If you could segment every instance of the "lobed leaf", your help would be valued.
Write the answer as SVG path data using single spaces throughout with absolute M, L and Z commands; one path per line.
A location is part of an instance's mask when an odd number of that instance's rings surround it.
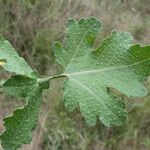
M 4 124 L 6 129 L 4 133 L 0 136 L 0 138 L 2 141 L 2 145 L 5 150 L 15 150 L 21 146 L 22 144 L 26 144 L 30 143 L 31 139 L 32 131 L 36 126 L 38 117 L 39 110 L 41 102 L 41 89 L 39 88 L 33 90 L 31 95 L 28 96 L 28 104 L 24 107 L 20 109 L 15 110 L 13 115 L 4 119 Z
M 2 135 L 1 134 L 0 138 L 2 142 L 2 145 L 5 150 L 15 150 L 23 144 L 25 144 L 30 143 L 31 139 L 31 134 L 37 123 L 38 115 L 42 97 L 42 90 L 45 89 L 49 88 L 48 84 L 50 84 L 48 82 L 38 83 L 37 80 L 23 76 L 17 75 L 16 76 L 12 76 L 11 78 L 4 82 L 3 87 L 2 87 L 5 92 L 11 95 L 26 98 L 26 100 L 27 104 L 22 108 L 16 109 L 13 114 L 12 116 L 4 118 L 4 125 L 6 129 Z
M 101 23 L 96 18 L 92 17 L 87 19 L 81 19 L 78 23 L 72 19 L 68 21 L 67 32 L 67 43 L 65 48 L 61 43 L 57 42 L 54 45 L 54 51 L 57 61 L 63 66 L 64 70 L 63 72 L 67 77 L 63 85 L 64 93 L 63 100 L 66 106 L 69 111 L 73 111 L 79 104 L 81 112 L 85 118 L 88 125 L 95 125 L 97 121 L 97 117 L 107 126 L 115 125 L 119 125 L 123 124 L 126 118 L 126 114 L 125 107 L 122 101 L 121 101 L 113 95 L 107 92 L 107 88 L 112 87 L 125 94 L 128 96 L 134 96 L 138 97 L 147 95 L 148 91 L 141 82 L 150 74 L 150 46 L 142 47 L 136 45 L 132 46 L 132 37 L 129 33 L 123 32 L 119 32 L 113 31 L 111 35 L 103 41 L 101 45 L 97 49 L 93 49 L 93 45 L 97 35 L 101 29 Z

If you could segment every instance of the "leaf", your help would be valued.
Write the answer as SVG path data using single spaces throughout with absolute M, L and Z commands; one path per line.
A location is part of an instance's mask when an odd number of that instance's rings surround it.
M 24 75 L 29 77 L 32 78 L 37 78 L 37 75 L 35 73 L 26 62 L 22 57 L 19 57 L 19 56 L 15 50 L 6 39 L 5 41 L 1 35 L 0 36 L 0 66 L 1 66 L 6 70 L 10 72 L 15 73 L 20 75 Z
M 57 61 L 62 65 L 64 70 L 63 72 L 67 77 L 63 85 L 64 93 L 63 100 L 67 109 L 72 112 L 79 104 L 81 112 L 85 118 L 88 125 L 92 126 L 96 124 L 97 120 L 97 116 L 106 126 L 117 125 L 122 125 L 126 118 L 126 113 L 124 103 L 117 98 L 115 96 L 108 92 L 107 88 L 112 87 L 125 94 L 128 96 L 143 96 L 147 95 L 148 91 L 141 82 L 146 77 L 150 74 L 150 50 L 149 46 L 145 47 L 141 47 L 137 45 L 131 47 L 132 39 L 131 34 L 124 32 L 119 32 L 113 31 L 111 35 L 106 39 L 102 43 L 96 50 L 92 48 L 96 37 L 101 29 L 101 24 L 96 18 L 92 17 L 87 19 L 81 19 L 78 23 L 72 19 L 68 21 L 67 32 L 67 44 L 65 48 L 61 43 L 57 42 L 54 45 L 54 51 Z
M 31 135 L 32 131 L 35 127 L 37 123 L 39 109 L 41 101 L 41 90 L 37 89 L 36 88 L 28 98 L 28 104 L 24 107 L 21 109 L 19 109 L 15 110 L 13 116 L 8 117 L 4 119 L 6 130 L 0 137 L 0 138 L 2 141 L 2 145 L 5 150 L 15 150 L 21 146 L 22 144 L 26 144 L 30 143 L 31 139 Z
M 4 125 L 6 129 L 2 135 L 1 134 L 0 138 L 2 142 L 2 145 L 5 150 L 15 150 L 21 146 L 22 144 L 26 144 L 30 143 L 31 139 L 31 134 L 37 123 L 38 115 L 42 97 L 42 90 L 48 88 L 48 82 L 38 83 L 35 79 L 27 78 L 29 77 L 19 76 L 18 75 L 12 77 L 4 83 L 3 87 L 4 91 L 12 95 L 26 98 L 26 99 L 28 103 L 22 108 L 15 110 L 12 116 L 4 118 Z
M 32 90 L 38 88 L 39 84 L 36 79 L 30 78 L 24 76 L 18 75 L 14 76 L 11 77 L 11 78 L 4 82 L 6 83 L 3 84 L 3 88 L 4 92 L 8 93 L 7 94 L 19 97 L 23 97 L 24 98 L 28 97 L 29 93 L 31 93 Z
M 141 81 L 144 81 L 150 74 L 150 46 L 141 47 L 139 44 L 135 44 L 137 45 L 133 45 L 129 50 L 129 57 L 128 59 L 130 63 L 130 69 L 132 69 L 132 71 L 133 71 L 137 74 Z

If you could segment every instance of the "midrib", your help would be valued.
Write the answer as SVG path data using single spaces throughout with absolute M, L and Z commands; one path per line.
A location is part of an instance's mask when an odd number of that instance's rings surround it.
M 129 65 L 115 66 L 117 67 L 113 66 L 115 67 L 110 67 L 98 69 L 90 70 L 86 70 L 77 72 L 73 72 L 67 73 L 66 71 L 66 75 L 70 76 L 79 75 L 83 75 L 97 73 L 101 73 L 106 71 L 113 70 L 121 69 L 131 67 L 141 64 L 149 60 L 150 60 L 150 58 L 143 60 L 139 62 L 134 63 Z
M 81 41 L 77 47 L 73 56 L 67 66 L 65 70 L 69 70 L 68 69 L 70 66 L 72 62 L 76 56 L 77 52 L 78 52 L 80 47 L 83 42 L 84 38 L 85 38 L 89 31 L 93 26 L 90 26 L 87 31 L 87 33 L 86 31 L 81 40 Z

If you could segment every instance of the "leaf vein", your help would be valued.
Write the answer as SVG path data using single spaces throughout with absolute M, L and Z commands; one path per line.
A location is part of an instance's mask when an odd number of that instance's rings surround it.
M 92 94 L 99 102 L 103 105 L 111 112 L 120 120 L 122 119 L 116 115 L 109 107 L 110 106 L 108 106 L 102 101 L 100 99 L 91 89 L 87 87 L 83 84 L 77 80 L 71 77 L 72 80 L 81 86 Z
M 149 58 L 147 59 L 146 59 L 142 61 L 135 63 L 134 63 L 130 65 L 125 65 L 114 67 L 110 67 L 99 69 L 92 70 L 88 70 L 77 72 L 68 73 L 67 75 L 70 76 L 78 75 L 85 74 L 100 73 L 106 71 L 112 70 L 121 69 L 129 67 L 132 67 L 136 65 L 141 64 L 149 60 L 150 60 L 150 58 Z

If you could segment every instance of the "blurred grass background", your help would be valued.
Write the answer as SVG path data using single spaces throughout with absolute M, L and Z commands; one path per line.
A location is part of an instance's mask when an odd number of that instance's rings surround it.
M 58 71 L 58 66 L 55 62 L 52 49 L 53 42 L 58 40 L 64 42 L 65 32 L 66 34 L 65 27 L 67 19 L 71 17 L 78 20 L 83 17 L 94 16 L 100 19 L 103 25 L 103 31 L 98 38 L 98 41 L 102 41 L 105 36 L 108 36 L 113 29 L 130 32 L 134 37 L 134 43 L 140 42 L 143 45 L 149 43 L 150 35 L 150 0 L 70 0 L 0 0 L 0 33 L 15 47 L 19 54 L 23 56 L 31 66 L 39 71 L 41 75 L 52 74 Z M 45 90 L 43 103 L 41 109 L 38 126 L 33 135 L 33 140 L 31 144 L 23 146 L 20 150 L 150 150 L 150 96 L 142 98 L 134 98 L 130 99 L 121 95 L 122 98 L 126 104 L 127 109 L 129 113 L 126 124 L 122 127 L 106 128 L 99 121 L 96 127 L 90 128 L 86 127 L 85 122 L 78 110 L 72 113 L 68 113 L 64 108 L 60 99 L 62 92 L 60 86 L 60 82 L 58 79 L 57 84 L 51 83 L 51 90 Z M 2 122 L 2 117 L 9 113 L 9 114 L 18 106 L 22 105 L 21 101 L 16 101 L 15 97 L 8 96 L 1 93 L 0 98 L 0 132 L 4 129 Z M 0 74 L 6 77 L 6 74 L 0 70 Z M 150 85 L 147 81 L 145 84 L 150 90 Z

